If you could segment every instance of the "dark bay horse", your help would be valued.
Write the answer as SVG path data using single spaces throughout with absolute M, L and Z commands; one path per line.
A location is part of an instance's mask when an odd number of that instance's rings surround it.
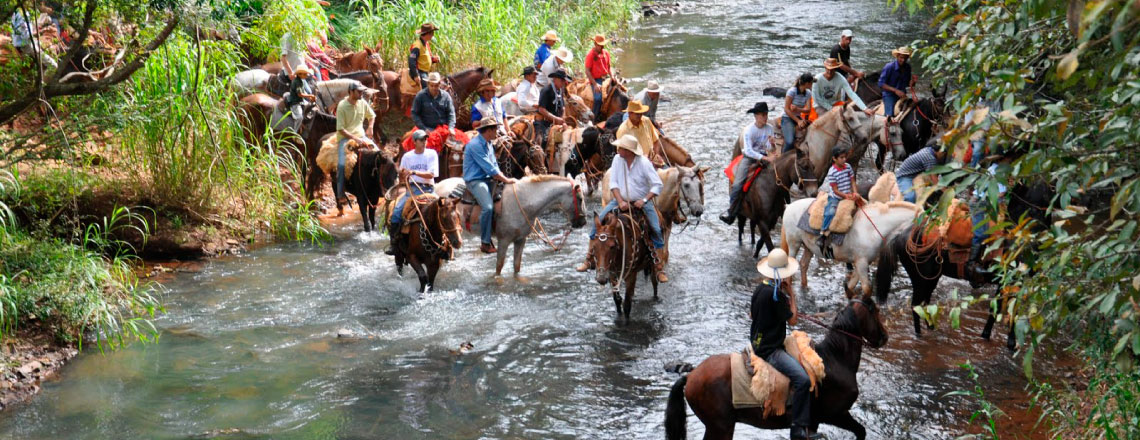
M 638 274 L 642 272 L 652 281 L 654 298 L 658 297 L 658 280 L 652 273 L 654 265 L 654 257 L 653 248 L 648 239 L 647 225 L 641 210 L 631 207 L 631 211 L 621 212 L 616 209 L 607 215 L 605 219 L 595 219 L 596 227 L 595 255 L 596 281 L 602 285 L 611 285 L 612 296 L 619 316 L 624 315 L 628 323 Z M 626 289 L 624 301 L 618 291 L 620 284 L 624 281 Z
M 358 158 L 350 177 L 346 178 L 345 191 L 355 196 L 360 212 L 365 232 L 377 230 L 377 223 L 376 210 L 388 190 L 396 185 L 397 171 L 396 165 L 388 154 L 377 150 L 359 150 Z M 330 133 L 326 137 L 335 135 Z
M 763 170 L 752 183 L 743 201 L 738 218 L 738 241 L 742 235 L 746 222 L 751 221 L 752 225 L 759 228 L 762 240 L 755 245 L 754 258 L 759 256 L 760 244 L 765 245 L 769 252 L 775 248 L 771 238 L 771 228 L 777 225 L 786 205 L 790 200 L 790 187 L 795 184 L 808 194 L 815 194 L 819 184 L 810 161 L 796 150 L 796 154 L 782 154 Z M 747 176 L 736 176 L 741 179 Z
M 532 174 L 547 174 L 546 158 L 542 148 L 524 139 L 509 139 L 504 136 L 496 140 L 495 145 L 499 168 L 505 176 L 520 179 L 526 176 L 526 168 L 530 168 Z
M 408 223 L 409 231 L 405 239 L 398 245 L 395 260 L 397 267 L 402 270 L 403 265 L 409 264 L 416 273 L 420 283 L 419 293 L 434 290 L 435 280 L 443 260 L 451 260 L 454 250 L 462 247 L 461 224 L 455 205 L 457 201 L 444 197 L 420 206 L 420 217 Z M 407 204 L 417 203 L 410 199 Z
M 823 340 L 813 346 L 825 365 L 826 375 L 811 402 L 812 431 L 816 430 L 819 424 L 829 424 L 854 433 L 857 440 L 866 440 L 866 429 L 849 413 L 859 394 L 856 377 L 864 344 L 872 348 L 883 347 L 889 338 L 879 315 L 879 309 L 869 297 L 851 300 L 835 318 Z M 786 429 L 790 427 L 790 414 L 763 418 L 763 408 L 734 408 L 732 402 L 730 357 L 727 353 L 708 357 L 690 373 L 676 381 L 669 394 L 665 415 L 666 440 L 684 440 L 687 436 L 685 400 L 706 428 L 704 440 L 728 440 L 733 438 L 736 422 L 744 423 L 764 429 Z
M 914 107 L 907 113 L 899 123 L 901 129 L 902 151 L 894 149 L 894 160 L 900 161 L 922 149 L 932 137 L 944 113 L 942 98 L 936 94 L 934 98 L 925 98 L 913 103 Z M 888 148 L 880 147 L 874 160 L 876 167 L 882 172 L 886 154 Z
M 971 279 L 973 274 L 965 273 L 963 259 L 968 257 L 969 249 L 950 250 L 935 243 L 923 243 L 923 227 L 910 225 L 889 236 L 887 245 L 881 251 L 875 276 L 875 292 L 880 303 L 886 301 L 895 272 L 900 262 L 909 278 L 912 286 L 911 306 L 924 306 L 928 304 L 942 276 L 969 281 L 975 286 L 998 283 L 997 275 L 993 273 L 985 279 Z M 1010 191 L 1008 210 L 1010 217 L 1016 222 L 1023 218 L 1031 221 L 1030 229 L 1039 231 L 1049 224 L 1045 209 L 1051 202 L 1053 191 L 1047 184 L 1039 183 L 1032 185 L 1016 185 Z M 983 339 L 989 340 L 996 319 L 995 312 L 992 307 L 981 335 Z M 1011 324 L 1007 338 L 1007 347 L 1013 351 L 1016 344 L 1014 328 Z M 921 336 L 920 316 L 912 310 L 913 323 L 916 336 Z M 999 311 L 1004 309 L 1003 286 L 999 286 L 997 306 Z M 992 264 L 993 260 L 979 262 L 986 265 Z
M 470 95 L 481 80 L 492 77 L 495 70 L 480 66 L 456 73 L 446 77 L 443 82 L 444 88 L 449 90 L 456 111 L 457 123 L 460 119 L 459 112 Z M 409 99 L 406 103 L 400 91 L 400 82 L 405 79 L 398 72 L 384 71 L 384 79 L 390 92 L 390 109 L 397 109 L 401 112 L 401 116 L 407 114 L 412 103 Z M 383 118 L 383 114 L 378 114 L 377 119 Z

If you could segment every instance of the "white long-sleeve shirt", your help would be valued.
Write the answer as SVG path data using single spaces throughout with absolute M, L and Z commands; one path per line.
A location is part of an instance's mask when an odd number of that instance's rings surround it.
M 836 102 L 849 100 L 855 104 L 860 110 L 866 110 L 867 106 L 852 89 L 846 78 L 835 73 L 829 81 L 822 72 L 816 76 L 812 91 L 814 105 L 819 116 L 821 116 L 831 109 Z
M 771 137 L 774 133 L 774 129 L 769 124 L 762 127 L 757 127 L 755 123 L 751 123 L 743 133 L 743 138 L 742 153 L 744 156 L 754 160 L 760 160 L 767 155 L 771 144 Z
M 516 97 L 519 108 L 525 111 L 535 111 L 538 102 L 539 94 L 539 89 L 535 84 L 523 79 L 519 84 L 516 90 Z
M 610 171 L 610 188 L 617 188 L 622 199 L 630 203 L 646 198 L 650 193 L 660 194 L 663 187 L 662 181 L 650 161 L 642 156 L 636 156 L 632 164 L 627 165 L 626 161 L 618 154 L 613 160 Z
M 540 90 L 551 82 L 549 75 L 562 68 L 561 64 L 556 60 L 556 56 L 552 53 L 543 63 L 538 76 L 536 80 L 536 84 Z

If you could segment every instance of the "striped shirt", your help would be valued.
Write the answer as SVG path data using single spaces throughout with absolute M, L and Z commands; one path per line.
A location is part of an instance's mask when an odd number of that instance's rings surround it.
M 927 172 L 936 166 L 938 162 L 933 147 L 927 146 L 922 149 L 918 152 L 906 158 L 896 172 L 896 177 L 901 178 L 912 178 L 921 173 Z
M 852 183 L 854 180 L 854 173 L 852 167 L 844 163 L 844 168 L 840 168 L 835 165 L 829 168 L 828 173 L 824 182 L 824 187 L 828 194 L 833 197 L 838 197 L 838 194 L 831 188 L 834 183 L 840 193 L 852 193 Z

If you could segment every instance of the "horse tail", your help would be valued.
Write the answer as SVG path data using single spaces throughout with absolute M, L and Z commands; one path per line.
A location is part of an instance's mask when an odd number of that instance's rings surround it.
M 687 376 L 681 376 L 672 387 L 669 395 L 665 413 L 665 428 L 667 440 L 684 440 L 687 438 L 686 411 L 686 403 L 684 393 L 684 389 L 687 382 Z
M 898 266 L 898 249 L 905 249 L 906 243 L 912 228 L 904 228 L 904 229 L 890 236 L 885 246 L 880 250 L 875 276 L 874 279 L 876 298 L 879 303 L 886 302 L 893 278 Z

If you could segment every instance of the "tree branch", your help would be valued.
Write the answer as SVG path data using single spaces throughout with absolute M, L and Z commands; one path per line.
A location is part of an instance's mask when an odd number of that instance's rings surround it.
M 57 83 L 65 70 L 64 66 L 68 66 L 76 55 L 79 53 L 89 34 L 90 27 L 93 22 L 94 12 L 98 5 L 97 1 L 91 1 L 86 4 L 84 20 L 81 27 L 77 32 L 77 37 L 73 39 L 72 43 L 69 49 L 57 65 L 61 66 L 57 70 L 50 81 Z

